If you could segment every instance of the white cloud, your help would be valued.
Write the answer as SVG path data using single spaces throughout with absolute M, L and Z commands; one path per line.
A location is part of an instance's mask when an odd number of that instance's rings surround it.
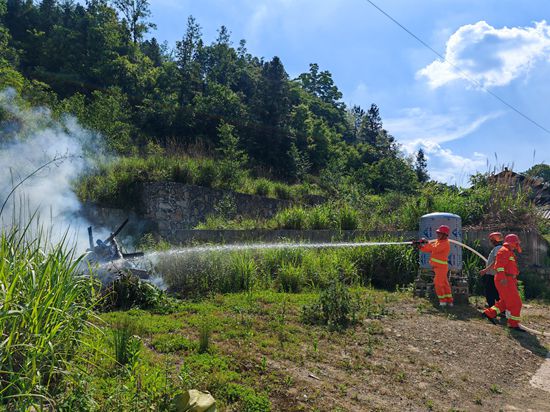
M 275 30 L 294 40 L 308 32 L 315 31 L 324 28 L 331 28 L 336 11 L 342 7 L 341 2 L 334 0 L 319 2 L 315 0 L 305 0 L 301 1 L 289 0 L 267 0 L 260 2 L 253 0 L 248 0 L 245 6 L 250 8 L 250 18 L 246 26 L 245 34 L 247 39 L 252 43 L 259 40 L 257 39 L 267 32 Z
M 550 26 L 544 21 L 536 22 L 533 27 L 505 27 L 498 29 L 483 21 L 473 24 L 462 26 L 453 34 L 449 38 L 446 45 L 445 58 L 447 62 L 436 60 L 418 72 L 417 76 L 426 77 L 431 87 L 436 88 L 458 79 L 464 79 L 463 74 L 477 82 L 484 87 L 505 86 L 515 79 L 528 73 L 538 63 L 543 60 L 549 62 L 548 55 L 550 51 Z
M 468 177 L 473 173 L 486 168 L 487 156 L 479 152 L 475 152 L 468 156 L 463 156 L 455 153 L 448 148 L 444 147 L 444 143 L 460 139 L 465 137 L 476 131 L 485 123 L 502 115 L 502 112 L 497 112 L 471 119 L 461 112 L 452 112 L 448 114 L 436 114 L 417 108 L 410 108 L 403 111 L 403 117 L 384 120 L 384 125 L 402 146 L 406 154 L 413 155 L 422 147 L 427 158 L 430 177 L 435 180 L 462 186 L 468 184 Z
M 410 146 L 416 147 L 420 143 L 424 142 L 441 143 L 456 140 L 464 137 L 479 129 L 483 124 L 502 115 L 504 112 L 495 112 L 484 115 L 471 120 L 463 113 L 435 114 L 417 107 L 403 110 L 403 117 L 384 119 L 384 126 L 406 148 Z
M 420 147 L 424 150 L 428 163 L 430 177 L 435 180 L 447 183 L 463 186 L 468 184 L 468 177 L 472 174 L 486 167 L 487 163 L 487 156 L 479 152 L 475 152 L 469 157 L 459 155 L 447 148 L 442 147 L 440 144 L 432 142 L 421 142 L 416 145 L 412 153 L 416 152 Z

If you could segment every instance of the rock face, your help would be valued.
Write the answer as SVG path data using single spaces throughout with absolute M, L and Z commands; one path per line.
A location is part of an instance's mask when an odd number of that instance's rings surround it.
M 251 195 L 235 193 L 230 191 L 183 184 L 171 182 L 144 183 L 142 193 L 142 207 L 144 217 L 157 224 L 157 233 L 166 239 L 178 239 L 178 232 L 195 227 L 199 223 L 205 220 L 208 215 L 221 214 L 228 216 L 235 215 L 252 218 L 258 217 L 269 218 L 276 214 L 279 210 L 291 206 L 292 202 L 285 200 L 268 198 Z

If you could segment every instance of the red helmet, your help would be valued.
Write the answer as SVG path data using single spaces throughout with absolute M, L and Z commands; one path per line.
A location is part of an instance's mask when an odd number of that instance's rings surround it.
M 511 245 L 513 249 L 516 249 L 519 253 L 523 253 L 520 245 L 520 241 L 519 237 L 515 234 L 508 234 L 504 239 L 505 243 Z
M 501 232 L 494 232 L 489 234 L 489 239 L 497 242 L 501 242 L 503 240 L 503 236 Z
M 449 226 L 445 225 L 441 225 L 436 231 L 436 233 L 442 233 L 447 235 L 447 237 L 450 233 L 450 229 Z
M 504 239 L 505 242 L 511 244 L 519 244 L 520 242 L 520 241 L 519 237 L 515 234 L 508 234 Z

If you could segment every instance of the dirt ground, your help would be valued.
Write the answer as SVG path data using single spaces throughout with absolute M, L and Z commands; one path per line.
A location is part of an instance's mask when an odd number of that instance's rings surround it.
M 367 320 L 360 326 L 342 333 L 332 333 L 317 342 L 305 341 L 301 344 L 303 353 L 292 359 L 267 359 L 268 369 L 289 381 L 287 388 L 278 387 L 270 396 L 274 410 L 279 411 L 509 411 L 550 411 L 550 392 L 530 386 L 529 381 L 545 360 L 550 342 L 550 338 L 509 331 L 504 325 L 494 325 L 481 318 L 475 305 L 457 307 L 442 311 L 434 307 L 426 300 L 410 298 L 389 304 L 390 314 L 378 320 Z M 533 329 L 550 331 L 550 307 L 531 303 L 523 309 L 524 323 Z

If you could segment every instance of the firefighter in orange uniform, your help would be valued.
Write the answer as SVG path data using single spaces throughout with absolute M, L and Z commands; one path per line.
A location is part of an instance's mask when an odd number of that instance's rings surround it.
M 437 236 L 437 240 L 428 242 L 425 238 L 421 240 L 421 245 L 420 250 L 423 252 L 430 253 L 430 264 L 435 272 L 434 283 L 435 291 L 439 301 L 440 307 L 453 306 L 453 298 L 447 275 L 448 271 L 448 258 L 450 251 L 450 244 L 448 238 L 451 229 L 446 225 L 442 225 L 436 230 Z
M 500 299 L 497 303 L 483 312 L 483 316 L 487 318 L 494 324 L 496 316 L 508 310 L 510 314 L 508 317 L 508 328 L 524 332 L 519 326 L 522 303 L 517 286 L 517 278 L 519 274 L 518 266 L 514 252 L 516 250 L 521 254 L 520 238 L 515 234 L 510 234 L 505 237 L 503 246 L 497 253 L 494 266 L 496 272 L 495 277 L 495 285 L 499 293 Z

